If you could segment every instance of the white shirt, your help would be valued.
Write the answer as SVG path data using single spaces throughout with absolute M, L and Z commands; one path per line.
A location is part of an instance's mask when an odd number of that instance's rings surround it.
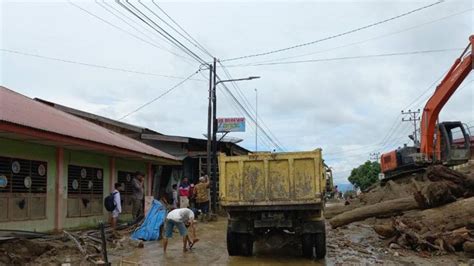
M 122 211 L 121 204 L 121 200 L 120 193 L 119 191 L 115 189 L 113 192 L 114 194 L 115 192 L 114 197 L 114 201 L 116 208 L 115 206 L 114 212 L 121 213 Z
M 187 208 L 182 208 L 178 209 L 175 209 L 168 213 L 167 218 L 167 219 L 171 220 L 175 222 L 179 222 L 186 223 L 190 221 L 194 220 L 194 215 L 193 211 Z

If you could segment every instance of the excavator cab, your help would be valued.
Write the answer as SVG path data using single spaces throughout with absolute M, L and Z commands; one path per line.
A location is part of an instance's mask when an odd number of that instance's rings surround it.
M 444 165 L 449 166 L 457 165 L 465 163 L 470 159 L 470 136 L 467 130 L 461 122 L 457 121 L 452 122 L 443 122 L 438 124 L 438 131 L 440 135 L 440 140 L 436 142 L 440 145 L 439 149 L 434 149 L 440 151 L 438 156 L 442 158 L 435 158 L 435 161 L 440 160 Z

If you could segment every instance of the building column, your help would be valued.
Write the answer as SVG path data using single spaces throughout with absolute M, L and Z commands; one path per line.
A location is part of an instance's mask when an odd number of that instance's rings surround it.
M 114 191 L 114 184 L 117 182 L 116 173 L 115 159 L 114 157 L 110 157 L 109 164 L 110 162 L 109 173 L 109 191 L 105 194 L 107 195 L 113 191 Z
M 64 148 L 60 147 L 57 147 L 56 152 L 56 161 L 55 194 L 55 210 L 54 229 L 58 232 L 62 231 L 64 223 L 64 212 L 67 206 L 65 206 L 64 194 Z
M 146 195 L 148 196 L 152 196 L 152 184 L 153 176 L 152 169 L 152 165 L 151 163 L 147 163 L 147 172 L 146 185 L 147 183 L 146 191 Z

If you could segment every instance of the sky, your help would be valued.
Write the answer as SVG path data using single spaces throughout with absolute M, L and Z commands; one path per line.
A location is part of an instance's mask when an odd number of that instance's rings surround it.
M 474 33 L 473 1 L 451 0 L 369 28 L 282 52 L 230 61 L 226 59 L 261 53 L 319 40 L 371 24 L 431 4 L 436 1 L 154 1 L 207 51 L 223 63 L 217 67 L 218 75 L 224 79 L 226 69 L 234 79 L 260 75 L 258 80 L 237 82 L 238 89 L 227 83 L 230 90 L 253 116 L 258 89 L 258 122 L 285 151 L 301 151 L 322 148 L 325 162 L 333 168 L 336 183 L 346 183 L 350 170 L 369 159 L 371 153 L 385 152 L 411 142 L 407 136 L 414 130 L 410 122 L 402 122 L 401 110 L 421 110 L 442 77 L 467 45 L 469 36 Z M 18 1 L 0 0 L 0 85 L 33 98 L 37 97 L 114 119 L 119 119 L 160 95 L 200 69 L 194 76 L 157 100 L 122 120 L 167 134 L 202 138 L 207 129 L 208 82 L 209 71 L 113 1 Z M 440 121 L 462 121 L 474 127 L 474 77 L 471 73 L 451 98 L 440 114 Z M 142 0 L 142 5 L 135 1 L 131 2 L 206 62 L 211 62 L 213 58 L 175 32 L 146 9 L 150 9 L 172 26 L 171 21 L 150 1 Z M 242 117 L 243 113 L 222 86 L 218 84 L 217 117 Z M 246 132 L 228 135 L 243 140 L 240 144 L 250 150 L 255 150 L 255 124 L 247 118 Z M 272 150 L 276 148 L 258 129 L 258 150 Z M 317 61 L 268 65 L 254 65 L 263 62 L 283 62 L 316 60 Z M 368 56 L 394 54 L 390 56 Z

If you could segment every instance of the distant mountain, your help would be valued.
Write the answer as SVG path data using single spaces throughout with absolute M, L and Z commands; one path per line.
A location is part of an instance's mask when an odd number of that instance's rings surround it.
M 349 190 L 353 190 L 354 188 L 352 184 L 348 183 L 341 183 L 340 184 L 336 184 L 338 187 L 338 189 L 340 192 L 344 192 Z

